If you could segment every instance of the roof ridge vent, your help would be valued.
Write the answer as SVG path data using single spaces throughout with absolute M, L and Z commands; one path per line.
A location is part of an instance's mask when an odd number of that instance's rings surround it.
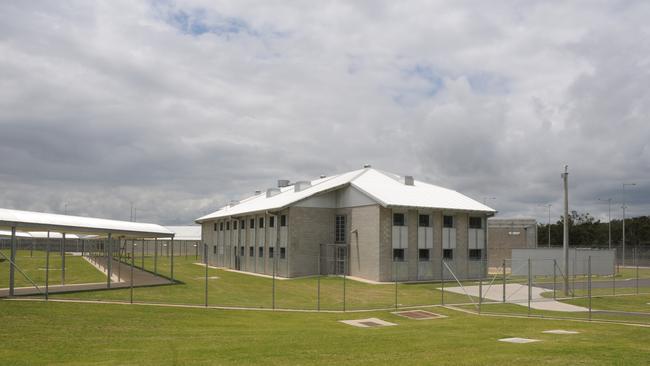
M 280 188 L 281 188 L 289 186 L 290 182 L 291 181 L 284 179 L 282 179 L 277 181 L 277 187 Z
M 256 196 L 261 194 L 263 192 L 260 190 L 256 190 L 254 193 Z
M 328 177 L 325 175 L 320 175 L 319 178 L 322 179 Z
M 412 176 L 406 175 L 408 176 L 404 176 L 404 184 L 410 186 L 414 186 L 414 180 L 413 176 Z
M 371 168 L 372 166 L 373 165 L 367 163 L 363 165 L 363 168 Z
M 282 192 L 281 191 L 279 188 L 271 187 L 273 188 L 268 188 L 266 191 L 266 197 L 269 198 L 278 194 Z
M 298 192 L 303 190 L 311 186 L 311 182 L 309 181 L 298 181 L 294 183 L 294 192 Z

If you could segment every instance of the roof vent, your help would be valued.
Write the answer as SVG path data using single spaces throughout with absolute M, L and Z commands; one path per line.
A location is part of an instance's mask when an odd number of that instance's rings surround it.
M 280 188 L 286 187 L 289 186 L 290 181 L 288 180 L 284 180 L 278 180 L 277 183 L 277 187 Z
M 268 188 L 266 191 L 266 197 L 269 198 L 282 192 L 281 191 L 279 188 Z
M 240 201 L 236 200 L 231 200 L 229 204 L 230 207 L 231 205 L 231 207 L 236 205 L 240 203 Z
M 260 190 L 256 190 L 254 194 L 256 195 L 260 195 L 262 192 Z
M 364 163 L 363 168 L 371 168 L 372 167 L 371 164 L 365 164 Z
M 404 179 L 404 184 L 406 185 L 413 186 L 414 184 L 414 180 L 413 176 L 405 176 Z
M 299 181 L 294 184 L 294 191 L 297 192 L 301 191 L 311 186 L 311 182 L 307 181 Z
M 320 179 L 326 178 L 326 175 L 320 175 Z

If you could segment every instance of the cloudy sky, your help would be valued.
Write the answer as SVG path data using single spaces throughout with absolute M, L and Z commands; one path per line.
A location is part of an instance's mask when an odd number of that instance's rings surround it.
M 127 1 L 2 1 L 0 9 L 0 207 L 64 213 L 86 215 L 129 220 L 131 201 L 137 208 L 139 221 L 183 225 L 231 200 L 274 185 L 277 179 L 297 180 L 356 169 L 364 164 L 452 188 L 483 202 L 496 208 L 502 217 L 531 216 L 546 222 L 549 202 L 554 221 L 560 215 L 562 192 L 561 174 L 565 163 L 570 168 L 571 209 L 607 218 L 607 204 L 596 199 L 613 198 L 613 217 L 620 217 L 622 183 L 633 182 L 638 185 L 626 189 L 631 215 L 650 214 L 650 1 L 581 1 L 553 3 L 532 1 L 340 1 Z

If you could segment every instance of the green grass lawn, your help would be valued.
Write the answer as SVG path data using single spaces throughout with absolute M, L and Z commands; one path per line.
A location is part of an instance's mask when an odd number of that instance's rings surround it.
M 209 268 L 208 290 L 209 306 L 231 306 L 261 308 L 273 308 L 273 283 L 272 279 L 217 269 Z M 323 276 L 320 280 L 320 310 L 342 310 L 345 290 L 345 310 L 390 308 L 395 306 L 395 284 L 369 284 L 347 279 L 344 286 L 343 278 Z M 176 257 L 174 267 L 175 279 L 183 282 L 175 285 L 140 288 L 134 290 L 134 301 L 204 305 L 205 267 L 195 264 L 195 258 Z M 302 309 L 318 309 L 319 279 L 314 277 L 275 281 L 275 308 Z M 442 300 L 442 292 L 437 289 L 441 283 L 419 283 L 415 284 L 397 284 L 397 306 L 406 306 L 440 304 Z M 51 295 L 56 298 L 70 298 L 104 300 L 128 300 L 130 295 L 128 288 L 119 290 L 84 292 Z M 159 273 L 170 276 L 170 264 L 168 258 L 159 258 L 157 268 Z M 466 296 L 445 292 L 445 301 L 458 303 L 471 301 Z M 145 260 L 145 269 L 153 271 L 153 259 L 148 257 Z M 141 258 L 135 258 L 135 264 L 141 264 Z M 450 282 L 448 286 L 458 286 Z
M 244 311 L 107 304 L 89 304 L 0 301 L 1 337 L 0 357 L 6 365 L 214 365 L 294 365 L 335 365 L 339 364 L 372 365 L 418 364 L 427 365 L 646 365 L 650 359 L 650 351 L 646 341 L 650 336 L 650 329 L 628 326 L 529 319 L 481 317 L 439 308 L 432 309 L 449 317 L 441 319 L 418 321 L 395 316 L 386 311 L 363 313 L 301 313 Z M 354 328 L 337 321 L 358 318 L 375 317 L 398 324 L 394 327 L 374 328 Z M 509 344 L 496 341 L 506 337 L 526 337 L 542 340 L 531 344 Z M 582 332 L 576 335 L 553 335 L 540 333 L 550 329 L 567 329 Z
M 66 265 L 65 284 L 93 283 L 106 281 L 106 276 L 82 258 L 78 256 L 66 255 L 65 260 Z M 46 259 L 45 252 L 41 251 L 34 251 L 32 257 L 29 250 L 19 250 L 16 254 L 16 265 L 33 281 L 40 286 L 45 286 L 46 266 Z M 60 285 L 62 278 L 62 264 L 61 257 L 58 252 L 50 252 L 49 277 L 49 285 Z M 5 261 L 0 262 L 0 288 L 7 288 L 9 285 L 9 261 Z M 15 274 L 15 283 L 16 287 L 33 287 L 32 283 L 16 269 Z M 9 258 L 9 251 L 3 248 L 2 252 Z

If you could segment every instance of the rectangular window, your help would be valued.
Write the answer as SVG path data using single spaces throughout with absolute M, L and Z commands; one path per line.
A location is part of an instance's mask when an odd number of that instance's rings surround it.
M 249 257 L 254 257 L 254 248 L 255 247 L 251 246 L 249 248 Z
M 238 228 L 238 221 L 233 221 L 233 230 L 237 230 Z
M 259 223 L 258 227 L 260 228 L 264 228 L 264 218 L 262 217 L 259 218 Z
M 230 221 L 227 221 L 226 224 L 226 230 L 230 230 Z
M 213 246 L 213 254 L 217 254 L 217 246 L 215 246 L 217 245 Z
M 430 216 L 428 215 L 419 215 L 419 226 L 422 227 L 429 227 L 430 225 Z
M 222 222 L 220 222 L 220 231 L 223 231 L 224 229 L 224 223 Z
M 274 256 L 274 249 L 273 247 L 269 247 L 269 252 L 268 250 L 269 258 L 273 258 Z
M 482 250 L 480 249 L 470 249 L 469 252 L 469 259 L 472 260 L 481 260 L 482 258 Z
M 286 257 L 286 248 L 282 247 L 280 249 L 280 259 L 285 259 Z
M 272 228 L 274 227 L 275 222 L 275 218 L 274 216 L 270 216 L 269 219 L 269 227 Z
M 286 227 L 287 225 L 287 219 L 286 215 L 281 215 L 280 218 L 280 226 L 282 227 Z
M 443 216 L 443 227 L 446 228 L 453 228 L 454 226 L 454 220 L 453 216 Z
M 405 224 L 405 217 L 403 213 L 394 213 L 393 216 L 393 226 L 404 226 Z
M 241 220 L 240 223 L 240 227 L 241 229 L 245 229 L 246 228 L 245 225 L 245 220 Z
M 245 256 L 245 251 L 244 246 L 241 246 L 240 249 L 240 256 L 243 257 Z
M 419 259 L 419 261 L 429 261 L 430 259 L 430 249 L 419 249 L 418 253 Z
M 453 249 L 444 249 L 443 252 L 443 258 L 446 259 L 450 260 L 453 259 Z
M 249 229 L 254 229 L 255 227 L 255 221 L 254 219 L 250 219 L 249 224 Z
M 346 239 L 346 217 L 343 215 L 336 215 L 335 236 L 335 242 L 338 243 L 345 243 Z
M 393 249 L 393 261 L 398 262 L 403 262 L 405 258 L 404 256 L 405 254 L 405 250 L 403 249 Z
M 474 229 L 481 229 L 482 227 L 482 221 L 481 217 L 470 217 L 469 220 L 469 228 Z
M 264 247 L 259 247 L 258 250 L 258 256 L 259 258 L 263 258 L 264 256 Z
M 217 224 L 215 221 L 214 226 L 214 231 L 217 231 Z

